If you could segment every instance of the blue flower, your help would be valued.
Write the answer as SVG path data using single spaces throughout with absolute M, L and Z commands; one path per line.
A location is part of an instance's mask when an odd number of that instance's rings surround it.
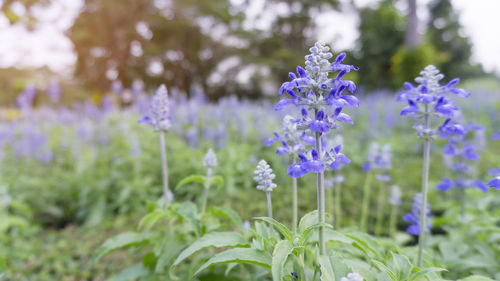
M 278 94 L 287 96 L 276 104 L 275 110 L 281 110 L 290 105 L 300 108 L 301 116 L 290 121 L 295 125 L 296 130 L 304 130 L 300 138 L 302 145 L 300 149 L 293 149 L 294 153 L 298 153 L 300 161 L 288 167 L 288 174 L 293 177 L 299 177 L 309 173 L 322 173 L 326 167 L 332 169 L 337 169 L 351 161 L 341 152 L 339 147 L 329 149 L 324 143 L 323 136 L 340 126 L 340 123 L 354 123 L 351 117 L 342 111 L 344 107 L 352 108 L 360 105 L 359 100 L 351 94 L 357 89 L 353 81 L 342 80 L 345 75 L 351 71 L 358 71 L 356 67 L 342 63 L 346 56 L 343 52 L 330 62 L 333 55 L 324 43 L 317 42 L 310 50 L 310 54 L 305 57 L 305 67 L 297 66 L 296 73 L 289 73 L 290 81 L 284 82 L 279 89 Z M 291 143 L 278 135 L 274 138 L 270 139 L 267 143 L 282 141 L 283 147 L 276 152 L 283 155 L 292 148 Z M 306 146 L 316 145 L 316 139 L 307 133 L 315 134 L 319 139 L 323 153 L 319 153 L 318 149 L 307 150 Z M 335 76 L 329 77 L 334 72 Z
M 496 176 L 498 177 L 493 178 L 488 184 L 489 187 L 494 188 L 497 190 L 500 190 L 500 176 Z
M 417 236 L 420 234 L 420 218 L 422 214 L 421 205 L 422 207 L 422 195 L 423 194 L 419 193 L 415 195 L 413 204 L 412 205 L 412 212 L 408 213 L 403 216 L 403 220 L 410 223 L 410 225 L 407 229 L 407 233 Z M 427 204 L 426 208 L 423 213 L 428 218 L 432 216 L 430 209 L 430 204 Z M 429 232 L 432 227 L 432 224 L 428 222 L 427 218 L 427 224 L 425 227 L 425 232 Z
M 500 129 L 499 131 L 491 136 L 491 140 L 500 140 Z
M 453 79 L 446 86 L 441 86 L 439 81 L 443 79 L 444 75 L 440 73 L 436 67 L 430 65 L 425 68 L 415 80 L 419 85 L 415 87 L 409 82 L 404 83 L 405 89 L 395 98 L 399 102 L 407 102 L 409 105 L 401 110 L 400 115 L 405 115 L 416 118 L 432 114 L 443 117 L 452 118 L 459 109 L 459 107 L 453 104 L 450 99 L 446 97 L 449 93 L 455 95 L 462 97 L 468 97 L 469 95 L 465 90 L 453 87 L 460 81 L 457 79 Z M 433 133 L 431 128 L 424 128 L 420 125 L 414 127 L 419 131 L 418 136 L 431 136 Z M 427 107 L 428 111 L 422 109 Z M 425 130 L 429 131 L 423 132 Z
M 442 182 L 440 182 L 437 186 L 438 189 L 442 191 L 446 191 L 453 187 L 453 185 L 454 185 L 452 180 L 448 178 L 442 178 Z
M 309 172 L 308 169 L 308 161 L 306 157 L 302 154 L 298 154 L 299 160 L 298 162 L 288 167 L 287 172 L 288 175 L 296 178 L 301 177 L 305 175 Z

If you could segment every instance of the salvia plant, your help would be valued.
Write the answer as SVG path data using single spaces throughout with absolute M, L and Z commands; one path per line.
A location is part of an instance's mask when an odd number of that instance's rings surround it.
M 464 189 L 473 187 L 477 188 L 484 192 L 488 192 L 488 188 L 482 180 L 477 178 L 473 178 L 476 173 L 474 173 L 474 163 L 480 160 L 480 151 L 482 147 L 481 143 L 474 142 L 474 135 L 485 130 L 482 126 L 469 122 L 465 124 L 459 117 L 454 120 L 448 119 L 439 129 L 440 136 L 448 139 L 448 143 L 443 147 L 442 152 L 445 165 L 449 168 L 452 174 L 451 177 L 443 177 L 441 182 L 437 186 L 438 190 L 445 191 L 454 188 L 458 190 L 460 194 L 461 216 L 464 220 L 465 212 L 466 194 Z
M 314 139 L 311 137 L 306 135 L 306 131 L 299 131 L 293 117 L 289 115 L 285 115 L 282 121 L 282 135 L 275 131 L 274 133 L 275 137 L 267 140 L 265 145 L 270 145 L 275 142 L 280 142 L 282 146 L 276 149 L 276 153 L 282 156 L 289 155 L 291 164 L 294 165 L 297 160 L 297 155 L 305 150 L 305 145 L 314 145 Z M 297 229 L 298 217 L 298 195 L 297 178 L 292 176 L 292 228 L 295 233 Z
M 165 208 L 168 206 L 168 196 L 169 192 L 168 179 L 168 164 L 165 140 L 165 133 L 169 130 L 172 125 L 170 102 L 168 96 L 168 92 L 165 85 L 161 85 L 157 90 L 151 101 L 149 114 L 143 117 L 139 122 L 148 124 L 156 131 L 159 133 L 161 153 L 162 169 L 163 195 L 163 204 Z
M 432 215 L 430 205 L 428 202 L 425 206 L 426 207 L 422 208 L 423 196 L 421 193 L 417 193 L 413 199 L 412 209 L 410 213 L 408 213 L 403 216 L 403 220 L 411 224 L 407 227 L 407 232 L 410 234 L 421 237 L 425 233 L 431 232 L 432 224 L 428 220 Z M 420 225 L 421 221 L 425 221 L 426 224 L 424 226 Z M 420 218 L 424 216 L 427 219 L 423 220 Z
M 381 146 L 378 154 L 375 159 L 375 169 L 379 172 L 374 176 L 379 183 L 379 192 L 377 202 L 377 210 L 375 230 L 375 235 L 381 235 L 383 231 L 384 212 L 384 208 L 386 203 L 386 191 L 387 187 L 386 184 L 392 180 L 388 173 L 389 170 L 392 169 L 392 160 L 391 145 L 386 144 Z
M 435 66 L 429 65 L 421 72 L 419 77 L 415 78 L 416 86 L 408 82 L 404 83 L 405 90 L 400 93 L 397 97 L 397 101 L 401 102 L 405 102 L 409 105 L 401 110 L 400 115 L 415 118 L 417 121 L 414 127 L 417 131 L 417 135 L 423 139 L 424 143 L 423 159 L 421 201 L 422 203 L 421 209 L 425 209 L 427 205 L 429 178 L 430 154 L 430 142 L 436 135 L 439 128 L 446 127 L 449 120 L 455 117 L 455 113 L 459 110 L 459 107 L 453 104 L 449 96 L 452 95 L 467 98 L 470 94 L 462 89 L 455 87 L 459 80 L 458 78 L 453 79 L 447 84 L 443 86 L 439 82 L 445 77 Z M 422 266 L 425 236 L 426 216 L 420 216 L 419 247 L 417 265 Z M 439 126 L 435 125 L 444 119 L 444 122 Z
M 389 229 L 389 233 L 392 238 L 395 234 L 397 229 L 397 223 L 398 209 L 402 202 L 402 193 L 400 188 L 396 185 L 392 185 L 390 188 L 390 194 L 388 200 L 389 204 L 391 205 L 390 224 Z
M 271 193 L 277 185 L 273 181 L 275 175 L 269 165 L 265 160 L 261 160 L 258 164 L 254 172 L 254 180 L 259 184 L 255 187 L 258 189 L 266 192 L 267 205 L 268 211 L 268 217 L 273 218 Z M 271 233 L 272 226 L 270 223 L 269 227 Z
M 325 223 L 325 196 L 324 173 L 326 168 L 334 169 L 340 165 L 351 162 L 341 151 L 341 145 L 331 148 L 322 148 L 322 136 L 339 127 L 339 121 L 352 124 L 353 120 L 346 113 L 341 112 L 346 107 L 356 107 L 360 104 L 357 98 L 343 92 L 346 90 L 352 93 L 357 89 L 353 81 L 342 80 L 343 76 L 352 70 L 358 69 L 351 65 L 341 64 L 346 55 L 343 53 L 337 56 L 333 62 L 329 61 L 333 56 L 328 46 L 321 42 L 317 42 L 310 50 L 311 54 L 306 56 L 305 69 L 300 66 L 297 67 L 297 75 L 293 72 L 289 74 L 291 81 L 284 82 L 278 91 L 280 95 L 285 93 L 290 97 L 281 100 L 276 106 L 275 110 L 280 110 L 291 104 L 299 108 L 302 116 L 297 116 L 294 121 L 298 129 L 313 133 L 315 137 L 315 144 L 313 148 L 308 148 L 302 153 L 298 154 L 299 161 L 288 168 L 288 174 L 292 177 L 301 177 L 309 173 L 317 173 L 317 188 L 318 214 L 320 223 Z M 319 236 L 320 254 L 325 254 L 324 229 L 320 227 Z M 339 73 L 334 77 L 330 77 L 330 73 Z

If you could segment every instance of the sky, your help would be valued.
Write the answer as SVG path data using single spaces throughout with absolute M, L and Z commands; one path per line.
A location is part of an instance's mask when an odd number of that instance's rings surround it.
M 54 4 L 49 8 L 35 10 L 39 23 L 35 32 L 29 32 L 21 25 L 9 26 L 7 19 L 0 15 L 0 67 L 16 66 L 21 67 L 33 67 L 47 66 L 56 72 L 65 73 L 70 72 L 76 60 L 71 41 L 63 33 L 70 27 L 81 9 L 83 1 L 79 0 L 54 0 Z M 473 46 L 473 54 L 472 61 L 481 63 L 487 71 L 493 71 L 500 74 L 500 19 L 498 15 L 500 11 L 500 0 L 452 0 L 453 5 L 460 15 L 460 21 L 464 28 L 463 33 L 470 38 Z M 355 15 L 353 10 L 345 8 L 343 12 L 332 12 L 324 13 L 316 19 L 318 26 L 318 36 L 321 40 L 332 43 L 335 51 L 339 51 L 353 48 L 358 34 L 356 28 L 360 21 Z M 265 13 L 260 9 L 264 0 L 252 0 L 252 6 L 248 9 L 247 14 L 254 22 L 250 25 L 265 27 L 267 23 Z M 426 6 L 430 0 L 417 0 L 419 8 L 418 15 L 423 27 L 428 16 Z M 355 0 L 357 5 L 363 7 L 375 5 L 380 0 Z M 22 7 L 14 7 L 17 12 L 23 12 Z M 405 9 L 403 0 L 403 4 L 398 8 Z M 351 0 L 340 0 L 345 3 Z M 260 18 L 255 18 L 258 13 Z

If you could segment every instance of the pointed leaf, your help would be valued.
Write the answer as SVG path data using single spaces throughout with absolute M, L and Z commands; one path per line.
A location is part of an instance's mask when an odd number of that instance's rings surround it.
M 273 252 L 272 263 L 272 273 L 273 281 L 282 281 L 284 276 L 284 268 L 286 261 L 288 257 L 292 252 L 294 248 L 290 241 L 286 240 L 282 240 L 277 243 L 275 247 Z
M 272 256 L 267 252 L 250 248 L 237 248 L 235 249 L 231 249 L 217 254 L 211 258 L 196 271 L 194 275 L 196 275 L 210 266 L 218 264 L 231 263 L 247 263 L 257 265 L 271 270 Z
M 286 226 L 272 218 L 266 217 L 256 217 L 253 219 L 261 220 L 271 224 L 288 240 L 291 242 L 293 242 L 293 234 Z
M 183 179 L 179 182 L 175 188 L 176 189 L 177 189 L 187 184 L 194 183 L 199 183 L 203 186 L 205 185 L 206 181 L 206 177 L 201 175 L 192 175 Z
M 214 232 L 206 234 L 192 244 L 187 248 L 181 252 L 172 265 L 175 266 L 196 252 L 205 248 L 212 247 L 248 247 L 249 244 L 242 235 L 236 232 Z
M 147 244 L 151 240 L 153 236 L 151 234 L 145 233 L 126 232 L 118 235 L 107 240 L 98 248 L 92 262 L 96 262 L 98 260 L 102 257 L 115 250 L 127 247 L 136 246 Z

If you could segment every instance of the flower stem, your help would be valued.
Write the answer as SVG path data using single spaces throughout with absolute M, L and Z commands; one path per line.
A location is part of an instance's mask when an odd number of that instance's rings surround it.
M 371 191 L 370 187 L 371 179 L 371 173 L 369 172 L 368 171 L 365 181 L 363 189 L 363 198 L 362 203 L 361 216 L 360 225 L 361 231 L 366 232 L 367 230 L 367 217 L 368 209 L 370 201 L 370 195 Z
M 297 182 L 297 178 L 293 177 L 292 178 L 292 185 L 293 191 L 292 197 L 293 195 L 292 209 L 293 207 L 292 213 L 293 211 L 292 228 L 294 233 L 297 233 L 298 215 L 298 195 Z M 292 156 L 292 163 L 294 164 L 296 163 L 296 159 L 295 156 Z
M 334 197 L 335 204 L 334 202 L 335 221 L 335 225 L 337 230 L 340 229 L 341 225 L 342 216 L 341 209 L 341 182 L 339 181 L 334 184 L 335 191 L 334 189 L 335 195 L 335 199 Z M 337 172 L 337 179 L 338 181 L 338 176 L 339 174 L 337 170 Z
M 272 208 L 271 193 L 270 191 L 266 191 L 267 202 L 268 212 L 268 217 L 271 218 L 273 217 Z M 269 229 L 270 235 L 272 232 L 272 228 L 273 230 L 272 224 L 269 224 Z
M 393 238 L 395 237 L 396 230 L 397 216 L 398 211 L 398 207 L 397 205 L 393 205 L 391 209 L 390 220 L 390 237 Z
M 422 178 L 422 202 L 420 218 L 419 246 L 418 255 L 417 266 L 421 267 L 423 260 L 423 253 L 425 245 L 425 233 L 427 221 L 426 211 L 427 209 L 427 198 L 429 177 L 430 155 L 430 138 L 426 134 L 424 141 L 423 163 Z M 428 130 L 430 127 L 430 122 L 429 105 L 427 104 L 425 105 L 424 124 L 424 130 Z
M 318 212 L 319 222 L 323 224 L 325 223 L 325 195 L 324 176 L 324 172 L 322 172 L 317 174 L 317 181 L 318 203 Z M 320 255 L 324 255 L 326 251 L 324 237 L 324 227 L 320 225 L 319 232 L 319 251 Z M 316 143 L 316 149 L 320 158 L 322 158 L 322 151 L 320 137 L 320 133 L 316 131 L 315 135 Z
M 376 236 L 378 236 L 382 235 L 383 229 L 384 209 L 385 202 L 384 201 L 386 195 L 385 194 L 385 187 L 383 183 L 380 183 L 379 188 L 379 192 L 377 202 L 377 212 L 376 219 L 375 232 L 374 232 Z
M 160 145 L 161 149 L 162 169 L 162 173 L 163 193 L 164 209 L 165 209 L 169 206 L 168 197 L 169 188 L 168 185 L 168 168 L 167 155 L 165 143 L 165 132 L 161 131 L 160 132 Z
M 462 187 L 459 192 L 460 192 L 460 213 L 462 222 L 466 221 L 465 220 L 465 210 L 466 196 L 465 189 L 466 188 Z
M 207 169 L 207 174 L 205 182 L 203 199 L 202 206 L 202 213 L 205 213 L 207 204 L 208 196 L 208 192 L 210 187 L 211 175 L 211 169 L 209 166 Z

